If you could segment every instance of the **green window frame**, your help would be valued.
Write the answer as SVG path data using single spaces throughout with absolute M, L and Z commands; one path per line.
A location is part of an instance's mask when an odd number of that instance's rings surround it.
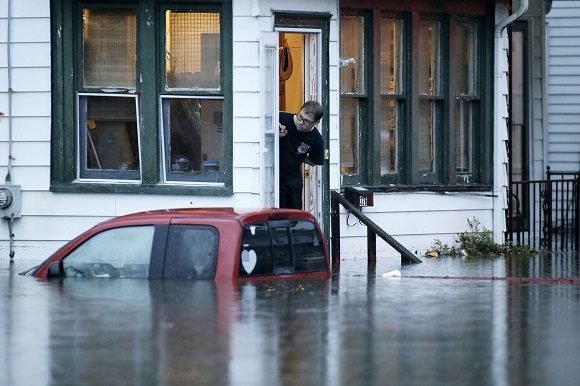
M 406 4 L 380 5 L 370 9 L 349 2 L 341 9 L 340 32 L 340 85 L 340 123 L 341 173 L 342 185 L 363 185 L 380 189 L 424 190 L 428 189 L 487 190 L 491 184 L 493 171 L 491 162 L 493 145 L 492 101 L 493 54 L 492 50 L 493 10 L 479 3 L 458 8 L 441 6 L 437 7 L 410 0 Z M 346 157 L 345 150 L 353 149 L 354 158 Z M 353 78 L 361 80 L 355 89 Z
M 59 0 L 51 3 L 52 33 L 52 129 L 51 190 L 58 192 L 97 192 L 203 195 L 232 195 L 232 9 L 231 0 L 185 1 L 138 0 L 134 2 Z M 167 62 L 180 64 L 178 83 L 168 77 Z M 178 28 L 170 29 L 170 20 L 176 22 Z M 171 20 L 170 13 L 178 15 Z

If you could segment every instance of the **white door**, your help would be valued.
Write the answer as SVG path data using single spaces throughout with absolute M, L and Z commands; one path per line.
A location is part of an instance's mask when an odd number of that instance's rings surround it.
M 278 93 L 278 32 L 266 32 L 262 34 L 261 51 L 262 69 L 263 67 L 261 102 L 262 106 L 261 115 L 262 140 L 261 169 L 262 203 L 265 208 L 279 207 L 279 162 L 278 111 L 279 98 Z
M 304 61 L 303 65 L 304 83 L 304 100 L 316 100 L 320 102 L 319 81 L 319 60 L 318 47 L 320 46 L 318 40 L 321 34 L 315 33 L 304 33 Z M 304 163 L 303 172 L 304 181 L 303 202 L 304 209 L 315 215 L 318 219 L 322 219 L 321 207 L 322 197 L 321 198 L 322 191 L 321 187 L 322 175 L 321 166 L 312 167 Z M 316 127 L 319 131 L 322 129 L 321 124 Z

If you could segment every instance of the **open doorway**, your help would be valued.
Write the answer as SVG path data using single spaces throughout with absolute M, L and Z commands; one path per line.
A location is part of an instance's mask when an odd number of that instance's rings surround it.
M 320 59 L 318 54 L 319 40 L 319 34 L 296 31 L 280 31 L 278 37 L 279 53 L 279 82 L 278 86 L 279 104 L 279 111 L 284 111 L 296 114 L 304 102 L 310 100 L 316 100 L 320 102 L 319 77 L 319 67 Z M 321 167 L 314 167 L 304 164 L 302 170 L 304 185 L 302 200 L 303 204 L 303 209 L 312 213 L 318 218 L 322 218 L 321 209 L 321 178 L 322 174 Z M 317 130 L 321 130 L 320 124 Z

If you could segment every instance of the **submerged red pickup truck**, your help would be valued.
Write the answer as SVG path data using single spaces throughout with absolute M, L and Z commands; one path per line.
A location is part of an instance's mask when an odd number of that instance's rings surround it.
M 116 217 L 96 225 L 67 243 L 43 262 L 25 273 L 40 278 L 139 278 L 220 280 L 225 279 L 284 278 L 330 277 L 330 271 L 328 249 L 317 220 L 309 212 L 287 209 L 266 209 L 251 211 L 241 211 L 228 208 L 186 208 L 148 211 Z

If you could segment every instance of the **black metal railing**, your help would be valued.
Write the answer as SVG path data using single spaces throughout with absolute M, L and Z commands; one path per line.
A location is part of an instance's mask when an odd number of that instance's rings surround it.
M 379 237 L 401 254 L 401 264 L 411 264 L 420 263 L 423 261 L 416 256 L 381 228 L 338 192 L 331 190 L 331 250 L 333 270 L 338 271 L 340 267 L 340 214 L 339 205 L 341 205 L 352 214 L 367 227 L 367 244 L 368 266 L 369 271 L 375 271 L 376 265 L 376 237 Z
M 515 181 L 511 183 L 509 194 L 510 199 L 508 205 L 506 239 L 516 245 L 526 245 L 536 250 L 559 251 L 580 250 L 580 202 L 579 198 L 580 184 L 580 172 L 551 172 L 548 167 L 545 180 L 522 181 Z

